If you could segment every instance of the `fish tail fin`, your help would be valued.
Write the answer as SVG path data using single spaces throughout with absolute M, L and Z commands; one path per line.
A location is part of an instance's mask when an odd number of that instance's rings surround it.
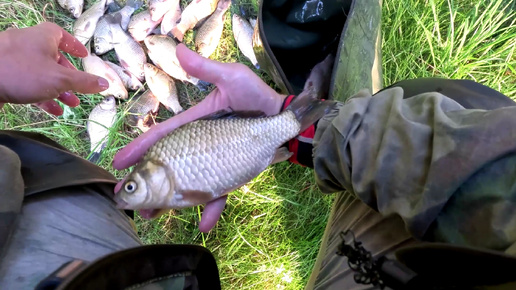
M 307 90 L 309 91 L 304 91 L 294 98 L 292 102 L 288 106 L 285 110 L 292 111 L 295 115 L 296 118 L 301 125 L 300 133 L 305 130 L 326 114 L 330 112 L 337 103 L 333 101 L 324 100 L 324 101 L 317 98 L 317 94 L 315 90 Z
M 90 156 L 88 158 L 89 161 L 95 164 L 99 164 L 98 163 L 100 159 L 101 153 L 99 152 L 92 152 Z
M 198 80 L 196 84 L 196 86 L 200 91 L 205 92 L 209 90 L 209 88 L 212 84 L 208 82 L 202 80 Z
M 143 1 L 141 0 L 127 0 L 126 5 L 133 8 L 134 10 L 138 10 L 143 5 Z
M 105 4 L 105 11 L 107 10 L 108 13 L 113 13 L 118 11 L 121 10 L 122 7 L 115 1 L 113 0 L 107 0 Z
M 184 31 L 180 28 L 183 27 L 181 23 L 178 23 L 170 32 L 175 38 L 181 42 L 182 41 L 184 36 Z
M 114 14 L 106 14 L 105 17 L 106 21 L 111 25 L 120 25 L 122 19 L 122 15 L 118 12 Z
M 217 3 L 217 8 L 220 10 L 224 10 L 229 9 L 230 6 L 232 2 L 232 0 L 219 0 L 218 5 Z

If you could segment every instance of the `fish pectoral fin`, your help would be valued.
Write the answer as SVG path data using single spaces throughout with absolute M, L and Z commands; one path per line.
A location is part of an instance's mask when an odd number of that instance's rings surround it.
M 273 156 L 273 161 L 272 159 L 271 164 L 273 164 L 285 161 L 289 159 L 293 154 L 293 152 L 287 151 L 289 150 L 285 147 L 280 147 L 276 152 L 274 158 Z
M 181 199 L 190 203 L 195 204 L 204 204 L 214 199 L 214 194 L 211 192 L 207 192 L 195 190 L 183 190 L 185 191 L 178 192 L 178 194 L 183 197 Z

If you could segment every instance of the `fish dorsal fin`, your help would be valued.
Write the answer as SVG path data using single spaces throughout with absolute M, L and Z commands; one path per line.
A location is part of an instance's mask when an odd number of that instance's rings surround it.
M 228 111 L 223 109 L 207 115 L 203 117 L 202 117 L 198 120 L 210 120 L 221 119 L 242 118 L 261 118 L 266 116 L 265 112 L 259 111 Z

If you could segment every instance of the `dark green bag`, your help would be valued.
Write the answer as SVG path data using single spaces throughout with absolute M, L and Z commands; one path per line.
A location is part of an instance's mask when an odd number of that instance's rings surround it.
M 260 2 L 258 17 L 253 39 L 253 44 L 256 56 L 261 68 L 270 76 L 283 94 L 296 94 L 300 93 L 311 70 L 315 65 L 325 59 L 328 54 L 332 54 L 336 60 L 333 68 L 329 91 L 329 98 L 342 100 L 367 87 L 373 94 L 382 88 L 381 55 L 380 51 L 381 45 L 380 25 L 381 21 L 381 1 L 329 0 L 284 0 L 278 1 L 264 0 Z

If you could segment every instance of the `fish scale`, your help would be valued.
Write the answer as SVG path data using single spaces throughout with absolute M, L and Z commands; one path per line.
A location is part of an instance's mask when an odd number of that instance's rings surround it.
M 136 209 L 156 210 L 168 208 L 185 208 L 207 203 L 237 189 L 257 176 L 271 164 L 287 160 L 292 154 L 282 145 L 296 136 L 331 110 L 335 103 L 331 101 L 322 101 L 315 98 L 317 88 L 313 86 L 294 98 L 287 108 L 277 115 L 258 118 L 222 118 L 214 120 L 198 120 L 180 126 L 159 140 L 147 150 L 142 160 L 126 178 L 123 184 L 114 197 L 119 209 Z
M 260 172 L 268 165 L 276 150 L 282 144 L 297 135 L 300 127 L 294 126 L 282 126 L 281 122 L 297 122 L 292 112 L 262 119 L 238 119 L 204 120 L 188 124 L 171 133 L 168 137 L 162 139 L 149 152 L 148 159 L 157 160 L 169 165 L 175 174 L 174 179 L 177 186 L 176 190 L 183 191 L 193 190 L 207 192 L 222 192 L 226 188 L 235 187 Z M 201 146 L 209 141 L 211 147 Z M 239 170 L 242 174 L 233 174 Z M 203 170 L 206 166 L 210 166 L 207 170 Z M 231 132 L 230 135 L 223 132 Z M 265 121 L 268 125 L 264 126 Z

